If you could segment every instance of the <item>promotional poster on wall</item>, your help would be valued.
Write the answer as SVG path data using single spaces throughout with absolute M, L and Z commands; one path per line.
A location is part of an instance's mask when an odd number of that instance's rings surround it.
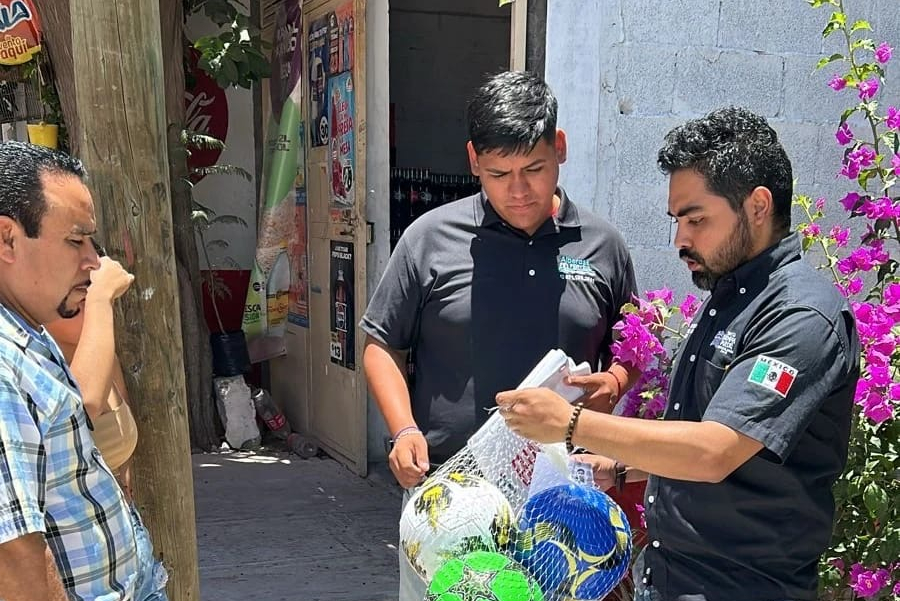
M 251 361 L 258 362 L 286 353 L 284 337 L 288 320 L 293 269 L 289 249 L 297 234 L 296 215 L 296 189 L 298 173 L 304 170 L 300 122 L 302 95 L 302 55 L 299 36 L 302 29 L 302 13 L 299 1 L 292 0 L 281 4 L 277 13 L 272 61 L 273 73 L 271 88 L 272 111 L 267 128 L 267 144 L 263 169 L 265 175 L 256 254 L 251 274 L 242 326 L 246 337 Z
M 330 272 L 331 276 L 330 299 L 331 326 L 330 347 L 330 356 L 331 362 L 355 371 L 355 298 L 353 285 L 355 272 L 354 265 L 354 243 L 331 240 L 330 250 Z
M 305 124 L 301 122 L 297 138 L 301 140 L 299 151 L 297 176 L 295 182 L 295 234 L 290 247 L 292 274 L 288 319 L 291 324 L 309 328 L 309 316 L 308 293 L 309 287 L 307 245 L 308 238 L 307 227 L 307 200 L 305 182 L 305 145 L 302 141 L 305 140 Z
M 329 139 L 328 106 L 326 95 L 329 66 L 328 44 L 329 22 L 331 14 L 313 21 L 310 25 L 308 36 L 309 70 L 309 115 L 311 147 L 327 146 Z
M 346 3 L 329 15 L 329 73 L 333 75 L 352 70 L 354 57 L 354 7 L 352 1 Z
M 330 100 L 330 138 L 332 205 L 347 207 L 354 205 L 355 179 L 355 99 L 352 74 L 348 72 L 331 77 L 328 81 L 328 96 Z

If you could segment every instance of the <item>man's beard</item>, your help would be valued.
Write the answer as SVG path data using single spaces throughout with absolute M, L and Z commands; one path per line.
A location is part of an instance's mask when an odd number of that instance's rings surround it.
M 696 262 L 701 268 L 691 273 L 694 285 L 703 290 L 712 290 L 720 278 L 734 270 L 745 261 L 751 247 L 751 240 L 748 219 L 742 210 L 737 212 L 739 220 L 732 233 L 713 254 L 712 258 L 708 261 L 697 254 L 686 249 L 682 249 L 679 253 L 680 258 L 686 257 Z
M 81 309 L 77 305 L 72 309 L 67 308 L 66 305 L 67 297 L 59 304 L 57 308 L 57 312 L 60 317 L 65 319 L 69 319 L 74 317 L 80 313 Z

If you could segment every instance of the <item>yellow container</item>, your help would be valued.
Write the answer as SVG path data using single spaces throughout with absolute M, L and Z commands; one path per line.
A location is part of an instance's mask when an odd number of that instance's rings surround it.
M 54 149 L 58 149 L 58 125 L 54 124 L 40 123 L 36 124 L 27 124 L 27 128 L 29 140 L 32 144 L 39 145 Z

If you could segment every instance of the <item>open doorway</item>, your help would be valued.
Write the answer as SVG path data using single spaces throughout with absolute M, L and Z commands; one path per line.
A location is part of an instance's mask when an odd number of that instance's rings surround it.
M 391 250 L 407 226 L 421 214 L 440 205 L 477 192 L 481 186 L 470 173 L 465 148 L 467 139 L 466 106 L 468 100 L 487 75 L 509 68 L 512 24 L 510 4 L 500 8 L 495 0 L 390 0 L 389 5 L 391 210 L 390 219 Z

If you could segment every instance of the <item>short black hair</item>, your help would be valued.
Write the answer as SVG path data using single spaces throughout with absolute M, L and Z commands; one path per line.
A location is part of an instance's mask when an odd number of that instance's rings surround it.
M 468 130 L 469 138 L 477 154 L 499 150 L 503 155 L 529 153 L 541 138 L 553 145 L 556 135 L 558 103 L 551 89 L 541 77 L 531 72 L 519 71 L 505 71 L 492 76 L 478 89 L 468 104 Z
M 703 176 L 710 191 L 725 198 L 736 212 L 740 211 L 747 196 L 758 186 L 767 187 L 772 194 L 774 209 L 774 225 L 777 232 L 785 234 L 790 230 L 793 187 L 791 163 L 775 132 L 764 118 L 744 108 L 728 107 L 716 110 L 701 118 L 688 121 L 669 132 L 658 154 L 658 164 L 664 173 L 669 174 L 682 169 L 690 169 Z
M 21 224 L 27 237 L 34 238 L 40 236 L 40 225 L 47 208 L 41 179 L 45 174 L 74 176 L 83 181 L 87 175 L 81 161 L 61 152 L 41 146 L 15 141 L 0 142 L 0 205 L 0 215 L 9 217 Z

